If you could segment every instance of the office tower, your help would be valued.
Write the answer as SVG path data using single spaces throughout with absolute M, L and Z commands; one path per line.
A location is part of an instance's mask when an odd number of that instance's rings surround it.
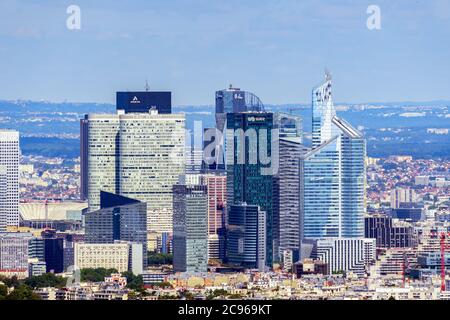
M 416 245 L 416 241 L 413 226 L 410 224 L 403 221 L 395 221 L 390 217 L 381 214 L 379 215 L 365 216 L 365 238 L 372 238 L 376 239 L 376 246 L 382 248 L 397 248 L 412 247 Z
M 88 139 L 89 135 L 88 134 L 88 130 L 89 124 L 87 115 L 82 119 L 80 119 L 80 200 L 88 200 Z
M 321 239 L 317 240 L 315 256 L 313 257 L 328 264 L 330 274 L 335 272 L 350 271 L 360 276 L 363 276 L 370 266 L 374 264 L 376 257 L 376 239 L 356 238 L 330 238 L 326 239 Z
M 173 234 L 173 266 L 175 272 L 206 272 L 208 261 L 208 220 L 207 213 L 208 203 L 206 186 L 200 185 L 173 185 L 174 197 L 174 211 Z
M 216 174 L 206 174 L 202 176 L 202 183 L 207 186 L 208 204 L 208 259 L 216 259 L 223 260 L 225 257 L 225 220 L 226 198 L 227 187 L 226 180 L 226 175 L 218 173 Z
M 42 237 L 44 240 L 44 253 L 46 265 L 46 272 L 59 273 L 64 272 L 64 239 L 57 237 L 55 230 L 50 230 L 48 229 L 42 232 Z
M 126 241 L 134 243 L 140 243 L 142 246 L 142 263 L 145 268 L 147 264 L 147 207 L 146 203 L 119 195 L 101 191 L 100 196 L 100 205 L 101 209 L 91 212 L 85 213 L 85 239 L 86 243 L 113 243 L 116 241 Z
M 364 227 L 365 169 L 365 140 L 362 134 L 342 119 L 338 118 L 333 105 L 331 93 L 331 77 L 327 74 L 326 81 L 322 85 L 313 90 L 312 117 L 313 115 L 312 149 L 300 158 L 300 205 L 302 233 L 302 238 L 307 239 L 342 237 L 364 237 Z
M 171 103 L 171 92 L 140 91 L 142 92 L 116 92 L 116 110 L 124 110 L 125 113 L 148 113 L 152 109 L 156 109 L 159 114 L 170 114 L 172 106 Z
M 278 155 L 279 168 L 277 173 L 274 177 L 274 189 L 273 193 L 274 197 L 274 252 L 277 259 L 282 261 L 283 265 L 295 263 L 299 259 L 300 241 L 300 216 L 299 212 L 300 208 L 299 197 L 300 190 L 299 169 L 299 160 L 301 155 L 306 152 L 306 148 L 302 145 L 302 126 L 301 117 L 289 114 L 277 113 L 274 115 L 276 125 L 279 130 Z
M 266 213 L 260 210 L 260 206 L 243 204 L 229 206 L 228 221 L 227 244 L 227 257 L 228 263 L 235 264 L 249 268 L 256 268 L 262 271 L 265 269 L 266 249 Z
M 274 232 L 273 223 L 273 179 L 277 169 L 276 157 L 271 156 L 277 152 L 272 152 L 272 143 L 278 138 L 271 135 L 275 132 L 273 114 L 262 112 L 248 112 L 246 113 L 227 113 L 227 131 L 226 135 L 227 145 L 227 205 L 229 206 L 243 203 L 259 206 L 261 211 L 266 212 L 266 262 L 268 266 L 272 266 L 274 254 L 274 240 L 273 236 Z
M 110 192 L 141 201 L 147 203 L 147 229 L 150 238 L 157 239 L 156 235 L 160 235 L 165 232 L 172 232 L 172 187 L 185 172 L 185 158 L 184 154 L 185 142 L 185 117 L 181 114 L 159 114 L 154 109 L 148 113 L 88 114 L 88 131 L 89 135 L 88 158 L 88 195 L 89 211 L 94 211 L 100 209 L 100 191 Z M 155 247 L 156 243 L 149 243 Z
M 0 132 L 0 231 L 6 231 L 6 226 L 19 226 L 19 163 L 20 159 L 19 140 L 19 133 L 16 131 L 5 130 L 1 129 Z
M 224 171 L 226 158 L 225 154 L 226 152 L 226 147 L 225 130 L 227 127 L 226 123 L 227 119 L 227 113 L 238 113 L 251 111 L 260 112 L 264 110 L 264 105 L 258 97 L 252 93 L 244 91 L 238 88 L 233 88 L 232 85 L 227 89 L 216 91 L 215 98 L 215 110 L 216 128 L 223 136 L 223 141 L 214 141 L 217 147 L 215 153 L 216 159 L 215 163 L 216 163 L 215 169 Z
M 396 209 L 400 208 L 401 204 L 404 203 L 412 203 L 416 201 L 417 197 L 415 191 L 411 189 L 397 188 L 396 188 L 392 190 L 391 191 L 390 197 L 391 209 Z
M 28 257 L 29 259 L 28 250 L 29 242 L 32 237 L 30 233 L 3 232 L 5 233 L 0 233 L 0 275 L 8 277 L 16 276 L 21 279 L 28 277 Z

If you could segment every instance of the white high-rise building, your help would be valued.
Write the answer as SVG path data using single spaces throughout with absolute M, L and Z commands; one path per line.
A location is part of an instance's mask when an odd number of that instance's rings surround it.
M 115 114 L 91 114 L 87 116 L 88 126 L 88 202 L 90 211 L 99 209 L 101 190 L 118 194 L 147 203 L 147 224 L 148 232 L 153 234 L 172 233 L 173 223 L 173 201 L 172 186 L 178 182 L 181 175 L 185 175 L 185 116 L 181 114 L 159 114 L 153 109 L 148 113 L 124 113 L 119 111 Z
M 358 275 L 363 275 L 365 271 L 368 271 L 370 266 L 374 264 L 376 259 L 376 239 L 360 238 L 329 238 L 327 239 L 318 239 L 316 245 L 316 258 L 327 263 L 330 274 L 334 272 L 350 271 Z
M 19 132 L 8 130 L 0 130 L 0 231 L 6 231 L 6 226 L 19 226 L 19 164 L 20 160 L 19 137 Z

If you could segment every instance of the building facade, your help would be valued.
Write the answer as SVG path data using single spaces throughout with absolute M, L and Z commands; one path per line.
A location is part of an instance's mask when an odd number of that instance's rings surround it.
M 228 113 L 226 138 L 227 144 L 227 207 L 228 213 L 231 205 L 238 205 L 242 203 L 259 206 L 266 214 L 266 264 L 271 267 L 276 255 L 274 251 L 275 243 L 274 234 L 275 234 L 273 213 L 274 203 L 274 175 L 278 169 L 276 151 L 272 152 L 273 143 L 278 138 L 272 135 L 277 132 L 274 126 L 274 118 L 273 113 L 259 112 L 249 112 L 245 113 Z
M 208 208 L 207 187 L 203 185 L 173 185 L 174 197 L 173 248 L 173 266 L 175 272 L 206 272 L 208 261 Z
M 110 193 L 101 191 L 100 198 L 100 210 L 89 212 L 85 214 L 85 239 L 86 243 L 113 243 L 116 241 L 124 241 L 142 244 L 142 266 L 147 267 L 147 207 L 146 203 L 140 201 Z
M 366 146 L 363 135 L 344 120 L 337 117 L 333 104 L 331 94 L 331 78 L 328 74 L 326 80 L 321 86 L 313 90 L 313 118 L 312 149 L 300 158 L 300 205 L 302 233 L 302 238 L 309 239 L 344 237 L 364 237 L 365 166 Z
M 151 234 L 159 235 L 165 232 L 172 232 L 173 208 L 172 186 L 178 182 L 180 176 L 185 174 L 185 157 L 184 153 L 185 145 L 185 117 L 181 114 L 159 114 L 153 109 L 149 113 L 90 114 L 87 118 L 88 122 L 88 195 L 89 211 L 94 211 L 100 209 L 100 191 L 110 192 L 141 201 L 147 203 L 147 231 Z
M 5 130 L 1 129 L 0 132 L 0 231 L 6 231 L 7 226 L 19 226 L 19 163 L 20 159 L 19 138 L 19 134 L 17 131 Z
M 125 243 L 92 244 L 90 243 L 75 243 L 75 257 L 74 255 L 75 266 L 80 269 L 89 268 L 98 268 L 115 269 L 121 273 L 129 270 L 129 244 Z
M 207 186 L 208 206 L 208 259 L 216 259 L 223 260 L 225 257 L 225 229 L 226 225 L 225 221 L 226 199 L 227 186 L 226 181 L 226 175 L 218 173 L 219 174 L 206 174 L 202 176 L 202 183 Z
M 326 263 L 329 267 L 328 270 L 330 274 L 338 272 L 345 272 L 350 271 L 361 276 L 368 270 L 370 266 L 374 264 L 376 259 L 376 239 L 356 238 L 338 238 L 330 239 L 321 239 L 317 240 L 315 258 Z
M 231 205 L 229 210 L 227 240 L 227 261 L 231 264 L 235 264 L 249 268 L 264 270 L 266 263 L 265 261 L 266 257 L 266 221 L 265 212 L 260 210 L 260 206 L 250 205 L 243 203 L 238 205 Z
M 28 233 L 19 233 L 5 232 L 0 234 L 0 274 L 9 277 L 15 275 L 19 278 L 25 278 L 28 276 L 29 242 L 32 238 L 32 234 Z

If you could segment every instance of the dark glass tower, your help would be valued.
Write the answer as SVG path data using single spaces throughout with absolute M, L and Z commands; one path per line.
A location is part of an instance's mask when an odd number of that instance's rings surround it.
M 85 218 L 85 239 L 86 243 L 113 243 L 118 240 L 139 243 L 143 245 L 143 264 L 145 268 L 147 264 L 147 207 L 146 203 L 133 199 L 111 193 L 101 191 L 100 196 L 100 205 L 101 209 L 96 211 L 86 213 Z
M 272 267 L 274 251 L 274 240 L 273 209 L 274 205 L 273 188 L 273 162 L 267 163 L 260 156 L 264 155 L 272 160 L 272 129 L 274 129 L 274 117 L 272 113 L 260 112 L 248 112 L 246 113 L 227 113 L 227 195 L 228 213 L 231 205 L 238 205 L 242 203 L 259 206 L 261 210 L 266 213 L 266 265 Z
M 44 240 L 44 253 L 46 265 L 46 272 L 61 273 L 64 271 L 64 238 L 58 238 L 55 230 L 46 230 L 42 232 L 42 237 Z
M 265 252 L 266 248 L 265 239 L 265 212 L 261 211 L 258 206 L 244 204 L 237 205 L 231 205 L 229 212 L 229 225 L 227 237 L 227 252 L 228 262 L 232 264 L 237 264 L 249 268 L 257 268 L 263 270 L 265 266 Z
M 231 84 L 228 89 L 216 91 L 215 98 L 215 109 L 216 129 L 225 135 L 227 115 L 229 113 L 237 113 L 253 111 L 256 112 L 260 112 L 264 110 L 264 105 L 258 97 L 252 93 L 237 88 L 233 88 Z M 226 143 L 225 136 L 223 141 L 213 141 L 217 146 L 215 155 L 216 159 L 215 166 L 215 170 L 225 170 L 226 165 L 225 163 Z M 211 169 L 211 165 L 209 169 Z

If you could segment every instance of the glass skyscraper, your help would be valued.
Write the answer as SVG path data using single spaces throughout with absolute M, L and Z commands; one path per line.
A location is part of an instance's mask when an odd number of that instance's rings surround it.
M 265 265 L 265 252 L 266 248 L 265 237 L 265 231 L 266 219 L 265 212 L 260 210 L 259 206 L 243 204 L 231 205 L 229 212 L 229 222 L 227 238 L 227 252 L 228 262 L 232 264 L 238 264 L 250 268 L 257 268 L 264 271 Z
M 226 155 L 226 144 L 225 131 L 227 127 L 226 122 L 228 113 L 257 112 L 264 111 L 264 106 L 260 99 L 254 94 L 237 88 L 233 88 L 231 84 L 228 89 L 216 91 L 215 98 L 215 112 L 216 128 L 223 136 L 223 141 L 214 141 L 216 147 L 214 155 L 216 159 L 214 164 L 209 166 L 209 169 L 221 170 L 225 170 Z
M 273 113 L 260 112 L 247 112 L 243 113 L 228 113 L 227 116 L 227 175 L 227 198 L 228 212 L 231 205 L 238 205 L 242 203 L 259 206 L 261 210 L 266 213 L 266 264 L 272 267 L 274 251 L 274 241 L 273 210 L 274 204 L 273 187 L 273 180 L 274 166 L 272 154 L 272 139 L 272 135 L 274 127 L 274 117 Z M 271 160 L 268 164 L 261 157 L 263 153 Z
M 207 187 L 203 185 L 174 185 L 173 188 L 174 195 L 173 200 L 174 213 L 173 230 L 173 256 L 174 254 L 173 266 L 175 272 L 193 272 L 195 273 L 207 271 L 208 257 L 208 200 Z
M 85 235 L 86 243 L 100 244 L 103 243 L 113 243 L 116 241 L 125 241 L 142 244 L 143 267 L 147 266 L 147 207 L 146 203 L 133 199 L 107 192 L 100 191 L 100 210 L 85 213 Z
M 300 191 L 301 233 L 303 239 L 312 239 L 342 237 L 352 238 L 357 237 L 364 237 L 364 208 L 365 186 L 365 163 L 366 147 L 365 140 L 362 134 L 348 123 L 337 116 L 332 102 L 331 81 L 331 76 L 327 74 L 325 82 L 312 91 L 312 150 L 300 158 Z

